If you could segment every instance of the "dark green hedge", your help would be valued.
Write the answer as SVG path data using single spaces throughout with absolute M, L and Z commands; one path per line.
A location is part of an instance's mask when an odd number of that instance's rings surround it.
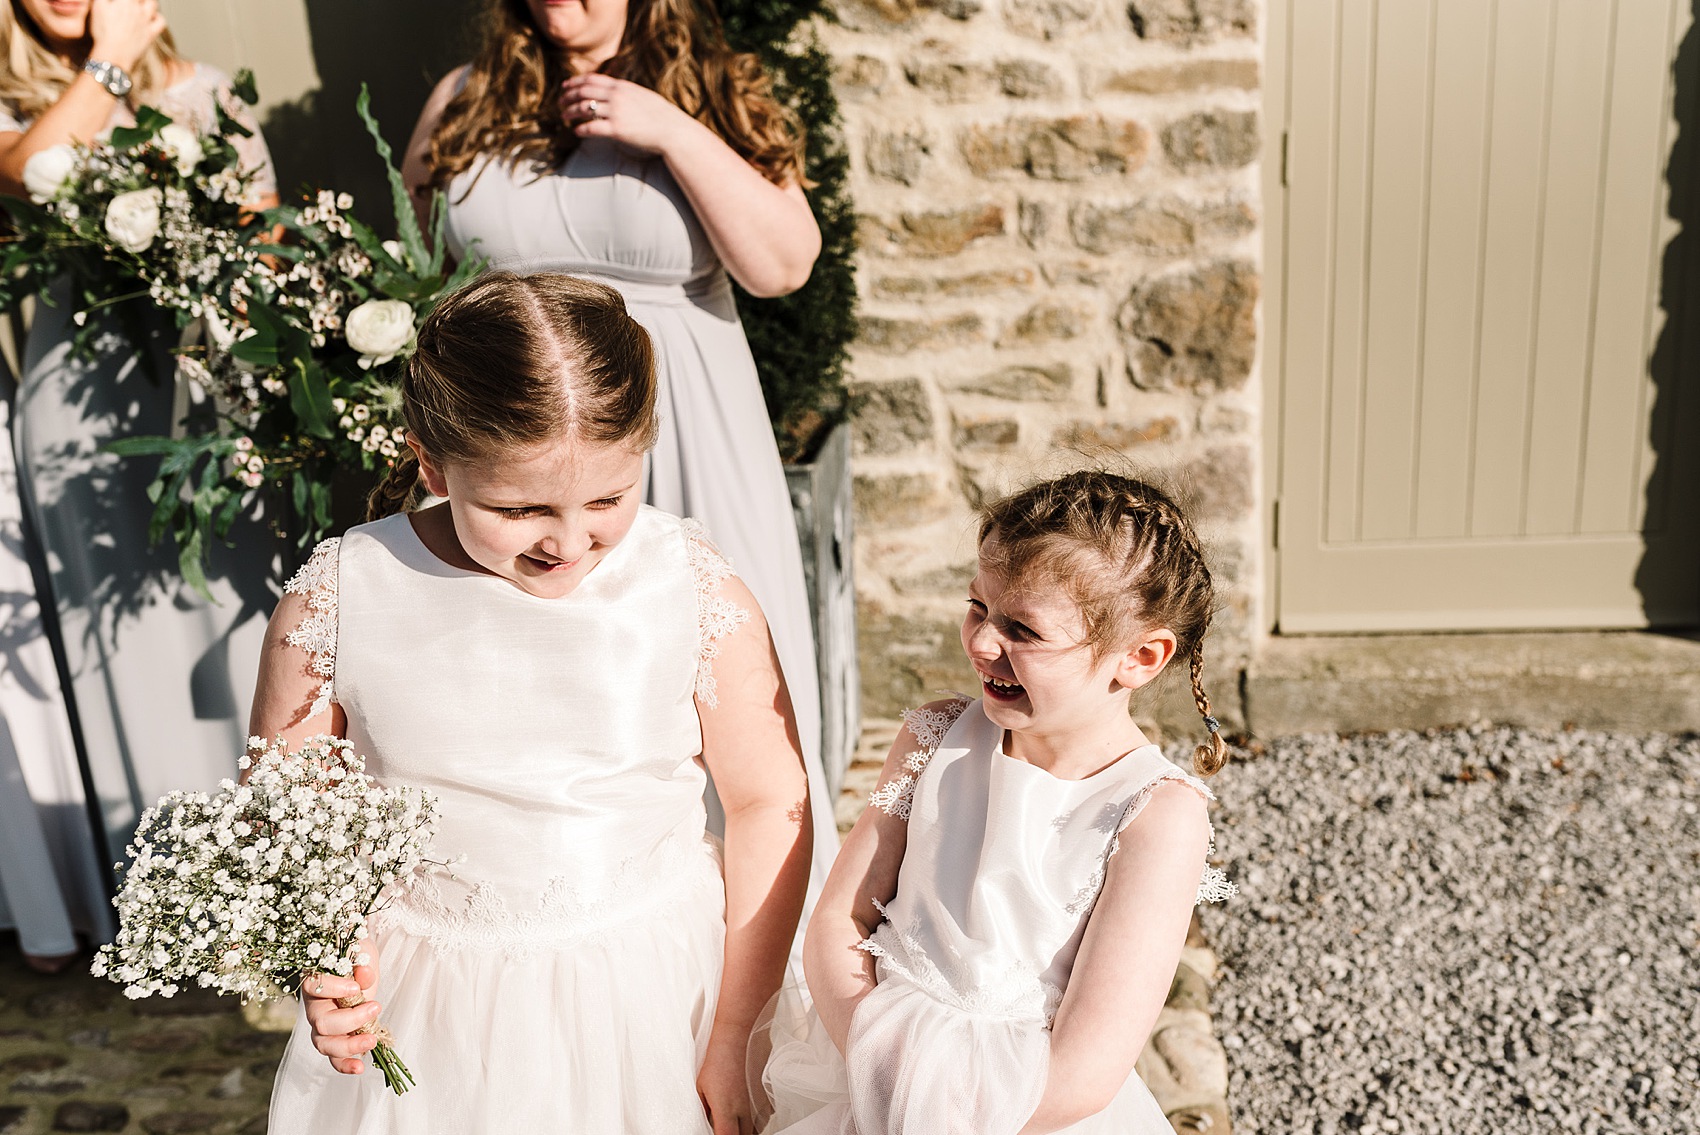
M 718 8 L 729 40 L 736 49 L 757 53 L 774 77 L 777 92 L 800 116 L 808 132 L 807 177 L 818 184 L 808 193 L 823 236 L 822 250 L 807 285 L 789 296 L 762 300 L 737 289 L 739 310 L 754 356 L 782 459 L 789 463 L 809 460 L 822 439 L 847 414 L 844 369 L 848 346 L 855 334 L 855 287 L 853 269 L 855 218 L 847 187 L 849 164 L 831 80 L 831 60 L 812 33 L 797 34 L 798 24 L 823 10 L 823 0 L 719 0 Z

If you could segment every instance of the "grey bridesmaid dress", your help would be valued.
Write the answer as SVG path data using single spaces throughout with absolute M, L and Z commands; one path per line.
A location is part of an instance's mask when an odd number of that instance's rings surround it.
M 811 872 L 810 907 L 839 844 L 820 756 L 820 705 L 814 646 L 801 557 L 786 483 L 750 350 L 738 317 L 730 282 L 683 192 L 659 158 L 632 152 L 607 139 L 585 139 L 554 174 L 541 176 L 486 159 L 458 177 L 448 188 L 447 236 L 453 253 L 463 257 L 470 248 L 493 268 L 522 274 L 554 272 L 598 280 L 621 291 L 634 318 L 650 332 L 655 345 L 659 383 L 660 439 L 649 460 L 646 501 L 666 511 L 699 520 L 753 592 L 769 623 L 794 707 L 814 802 L 815 870 Z

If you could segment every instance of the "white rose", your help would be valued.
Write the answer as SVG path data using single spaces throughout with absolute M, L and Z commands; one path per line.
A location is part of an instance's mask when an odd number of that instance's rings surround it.
M 350 346 L 361 354 L 360 365 L 364 369 L 387 362 L 404 349 L 414 336 L 414 318 L 411 304 L 398 300 L 373 300 L 361 304 L 348 314 L 345 325 L 345 336 Z
M 150 247 L 160 230 L 162 191 L 155 187 L 121 194 L 113 198 L 107 208 L 104 224 L 105 232 L 122 247 L 133 253 L 140 253 Z
M 61 144 L 37 152 L 28 159 L 23 170 L 23 183 L 31 200 L 40 205 L 54 198 L 67 183 L 76 167 L 76 154 L 71 146 Z
M 204 148 L 198 135 L 190 128 L 174 122 L 162 128 L 158 135 L 161 151 L 174 162 L 180 175 L 187 178 L 191 175 L 204 156 Z

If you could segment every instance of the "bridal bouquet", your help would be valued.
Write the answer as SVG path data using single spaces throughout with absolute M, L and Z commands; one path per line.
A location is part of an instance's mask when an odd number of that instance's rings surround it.
M 124 985 L 127 997 L 171 996 L 187 984 L 248 997 L 265 997 L 315 971 L 348 976 L 360 961 L 353 950 L 366 936 L 369 916 L 416 880 L 436 825 L 436 801 L 430 792 L 377 786 L 348 742 L 320 735 L 291 753 L 280 739 L 269 748 L 256 736 L 239 764 L 249 773 L 245 784 L 225 780 L 216 793 L 173 792 L 144 813 L 127 854 L 133 858 L 116 899 L 121 924 L 116 941 L 97 952 L 92 971 Z M 373 1025 L 381 1043 L 371 1053 L 388 1086 L 399 1095 L 412 1083 L 411 1076 L 394 1051 L 387 1031 Z
M 180 332 L 175 364 L 192 410 L 169 437 L 126 438 L 109 446 L 119 455 L 161 459 L 151 491 L 151 537 L 175 536 L 183 578 L 205 592 L 204 559 L 213 540 L 227 538 L 237 516 L 265 514 L 300 547 L 311 546 L 332 527 L 331 481 L 336 470 L 382 471 L 405 444 L 399 388 L 401 366 L 416 347 L 415 328 L 442 298 L 477 273 L 480 261 L 447 262 L 440 194 L 423 230 L 363 91 L 356 107 L 388 172 L 397 238 L 389 241 L 351 213 L 351 196 L 321 189 L 294 203 L 256 212 L 251 207 L 254 170 L 245 170 L 233 140 L 250 132 L 223 105 L 211 132 L 199 134 L 151 107 L 139 110 L 135 127 L 117 129 L 96 145 L 53 148 L 31 157 L 24 174 L 31 201 L 8 204 L 16 232 L 0 258 L 0 309 L 68 274 L 75 284 L 74 321 L 88 339 L 90 314 L 110 308 L 145 360 L 149 329 L 128 300 L 144 300 L 173 316 Z M 252 78 L 243 73 L 232 87 L 240 101 L 255 102 Z

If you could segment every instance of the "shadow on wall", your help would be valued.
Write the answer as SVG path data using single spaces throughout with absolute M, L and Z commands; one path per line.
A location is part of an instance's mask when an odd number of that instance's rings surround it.
M 388 233 L 389 193 L 380 162 L 354 107 L 362 82 L 371 89 L 372 109 L 396 154 L 397 164 L 425 100 L 440 77 L 471 58 L 477 39 L 475 18 L 483 5 L 475 0 L 306 0 L 314 61 L 322 87 L 293 102 L 272 107 L 261 124 L 279 172 L 279 184 L 287 201 L 307 186 L 331 187 L 354 195 L 357 215 Z
M 1669 194 L 1668 213 L 1678 229 L 1661 254 L 1659 300 L 1664 322 L 1649 363 L 1655 399 L 1650 422 L 1650 442 L 1655 466 L 1647 480 L 1644 532 L 1646 549 L 1635 579 L 1651 627 L 1693 626 L 1700 603 L 1700 444 L 1700 315 L 1700 130 L 1700 0 L 1692 0 L 1693 18 L 1673 62 L 1673 112 L 1676 128 L 1665 171 Z

